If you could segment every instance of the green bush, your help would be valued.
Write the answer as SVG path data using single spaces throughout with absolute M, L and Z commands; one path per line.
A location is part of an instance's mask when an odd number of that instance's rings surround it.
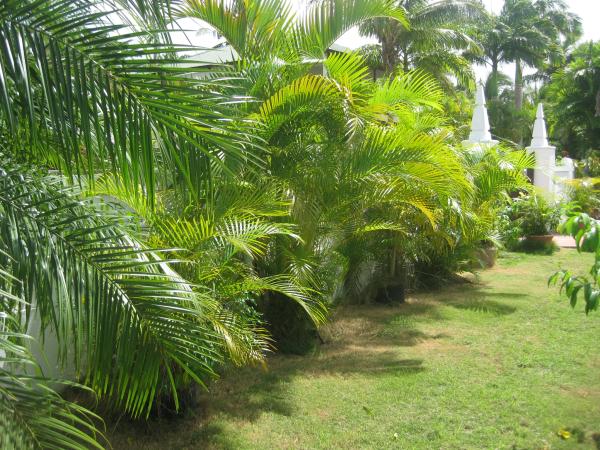
M 560 209 L 548 203 L 543 197 L 536 195 L 531 195 L 527 196 L 522 196 L 514 200 L 510 208 L 510 217 L 519 226 L 521 237 L 532 236 L 539 236 L 552 234 L 555 230 L 560 220 Z
M 581 211 L 596 219 L 600 218 L 600 191 L 598 188 L 600 184 L 600 178 L 584 178 L 580 179 L 572 180 L 569 187 L 569 196 L 571 202 L 578 205 Z
M 595 253 L 595 258 L 588 275 L 581 275 L 574 273 L 570 270 L 560 270 L 550 277 L 548 284 L 560 285 L 560 293 L 567 297 L 571 305 L 574 309 L 579 299 L 584 301 L 586 314 L 599 308 L 600 304 L 600 222 L 583 213 L 571 213 L 560 226 L 561 231 L 573 237 L 577 242 L 577 251 L 582 252 Z
M 526 237 L 535 236 L 545 236 L 553 233 L 558 225 L 561 215 L 561 208 L 557 205 L 551 205 L 542 197 L 535 195 L 523 195 L 515 199 L 511 203 L 500 215 L 498 223 L 501 240 L 505 247 L 511 251 L 521 251 L 532 253 L 552 254 L 557 248 L 553 242 L 537 241 Z

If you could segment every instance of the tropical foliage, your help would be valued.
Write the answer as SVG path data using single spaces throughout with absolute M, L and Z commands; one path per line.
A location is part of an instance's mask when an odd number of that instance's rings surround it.
M 497 77 L 498 61 L 514 62 L 515 68 L 514 88 L 515 96 L 514 102 L 517 110 L 521 110 L 523 99 L 523 66 L 542 68 L 543 64 L 552 64 L 558 59 L 566 57 L 564 49 L 577 40 L 581 34 L 581 26 L 580 19 L 568 11 L 565 4 L 562 0 L 507 0 L 504 5 L 499 17 L 488 32 L 487 40 L 490 44 L 487 54 L 493 69 L 492 77 Z
M 588 156 L 592 150 L 597 149 L 600 141 L 600 43 L 589 42 L 582 44 L 573 51 L 568 65 L 554 73 L 543 95 L 550 100 L 551 133 L 564 147 L 572 157 L 581 158 Z
M 554 73 L 560 70 L 567 60 L 574 44 L 581 35 L 581 19 L 569 11 L 564 2 L 559 0 L 507 0 L 499 15 L 491 14 L 488 20 L 472 28 L 470 33 L 474 40 L 480 43 L 484 52 L 466 55 L 478 64 L 487 66 L 490 70 L 486 83 L 486 94 L 489 101 L 489 111 L 494 135 L 498 138 L 522 145 L 526 136 L 530 134 L 530 126 L 534 117 L 536 104 L 540 99 L 538 88 L 532 82 L 548 83 Z M 502 66 L 512 62 L 516 68 L 513 79 L 501 71 Z M 536 69 L 535 74 L 524 76 L 524 68 Z
M 1 437 L 25 448 L 79 448 L 95 444 L 97 417 L 46 388 L 51 372 L 39 366 L 32 375 L 21 367 L 32 362 L 27 343 L 35 337 L 45 350 L 55 344 L 61 376 L 72 370 L 83 388 L 110 408 L 140 418 L 166 408 L 178 410 L 194 385 L 205 385 L 226 364 L 264 363 L 266 354 L 274 349 L 305 351 L 333 303 L 389 299 L 413 284 L 424 267 L 451 272 L 476 247 L 494 238 L 495 214 L 509 192 L 528 185 L 522 171 L 533 163 L 522 151 L 499 148 L 461 148 L 453 123 L 444 116 L 444 94 L 424 56 L 401 73 L 374 81 L 367 62 L 359 53 L 330 51 L 331 44 L 356 24 L 382 19 L 411 31 L 413 50 L 429 57 L 472 43 L 460 31 L 443 28 L 461 11 L 472 11 L 470 4 L 419 5 L 419 16 L 390 0 L 325 0 L 312 3 L 304 16 L 298 18 L 284 0 L 101 2 L 90 0 L 8 1 L 0 4 L 0 120 L 0 313 L 5 319 L 0 330 L 0 374 L 1 426 L 12 431 Z M 201 19 L 216 30 L 240 56 L 233 64 L 204 68 L 186 59 L 191 47 L 174 44 L 168 30 L 180 18 Z M 427 40 L 427 27 L 437 25 L 434 41 Z M 31 392 L 43 391 L 43 409 Z
M 417 68 L 428 72 L 448 86 L 452 84 L 448 77 L 457 77 L 463 84 L 470 85 L 473 75 L 469 62 L 458 51 L 468 51 L 477 54 L 481 51 L 477 43 L 464 31 L 466 26 L 485 16 L 480 4 L 469 0 L 465 1 L 447 0 L 438 1 L 418 0 L 403 0 L 395 2 L 405 10 L 409 25 L 384 18 L 378 18 L 366 21 L 359 28 L 363 35 L 376 37 L 379 42 L 377 49 L 380 54 L 381 70 L 390 75 L 398 68 L 405 72 Z

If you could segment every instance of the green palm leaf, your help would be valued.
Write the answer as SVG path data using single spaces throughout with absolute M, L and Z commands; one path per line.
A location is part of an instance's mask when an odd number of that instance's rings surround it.
M 123 227 L 98 201 L 83 203 L 54 176 L 41 177 L 3 159 L 0 180 L 0 236 L 8 251 L 1 264 L 15 277 L 26 281 L 22 287 L 23 297 L 35 301 L 36 310 L 42 321 L 42 330 L 52 329 L 60 344 L 60 358 L 65 364 L 73 354 L 74 364 L 87 384 L 102 397 L 106 397 L 135 416 L 149 412 L 163 370 L 169 375 L 173 367 L 177 367 L 199 383 L 214 374 L 213 366 L 222 359 L 221 345 L 209 322 L 202 317 L 207 306 L 205 295 L 196 292 L 167 265 L 169 261 L 159 257 L 159 253 L 144 247 L 132 236 L 130 227 Z M 23 320 L 30 321 L 34 312 L 28 307 L 24 312 Z M 171 376 L 168 384 L 177 399 L 176 388 Z
M 0 98 L 2 117 L 15 141 L 27 136 L 28 145 L 18 149 L 19 155 L 28 154 L 70 174 L 87 173 L 92 181 L 94 171 L 114 171 L 129 186 L 142 185 L 152 202 L 157 179 L 156 166 L 159 161 L 181 174 L 187 188 L 195 194 L 194 177 L 210 177 L 205 160 L 212 160 L 224 165 L 223 157 L 247 160 L 242 137 L 231 126 L 232 109 L 224 106 L 226 100 L 210 92 L 214 85 L 197 81 L 190 77 L 190 73 L 198 70 L 177 66 L 178 53 L 189 48 L 153 42 L 145 43 L 144 38 L 160 32 L 133 32 L 123 25 L 110 23 L 112 11 L 89 2 L 20 1 L 10 0 L 0 5 L 0 38 L 5 44 L 0 52 Z M 172 183 L 173 177 L 157 178 L 164 183 Z M 48 141 L 56 143 L 50 152 L 47 145 Z
M 96 440 L 102 436 L 95 424 L 100 418 L 83 407 L 65 400 L 56 392 L 48 386 L 50 382 L 68 387 L 81 389 L 82 387 L 72 383 L 49 380 L 39 376 L 41 371 L 33 357 L 24 344 L 32 338 L 21 332 L 21 325 L 14 314 L 14 310 L 22 307 L 27 303 L 3 288 L 7 285 L 20 284 L 18 280 L 0 268 L 0 447 L 8 449 L 60 449 L 105 448 Z M 31 372 L 35 375 L 25 375 Z
M 393 0 L 321 0 L 314 3 L 300 20 L 296 36 L 297 43 L 301 54 L 316 58 L 322 58 L 331 45 L 350 29 L 369 19 L 384 17 L 395 20 L 408 27 L 403 8 L 397 7 Z

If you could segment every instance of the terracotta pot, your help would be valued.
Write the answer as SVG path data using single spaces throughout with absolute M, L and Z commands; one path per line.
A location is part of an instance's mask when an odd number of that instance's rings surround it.
M 494 266 L 496 261 L 497 255 L 497 248 L 493 247 L 482 247 L 475 250 L 475 257 L 481 264 L 485 268 L 490 268 Z
M 551 244 L 554 238 L 554 235 L 533 235 L 531 236 L 526 236 L 526 239 L 531 242 L 541 243 L 545 244 Z

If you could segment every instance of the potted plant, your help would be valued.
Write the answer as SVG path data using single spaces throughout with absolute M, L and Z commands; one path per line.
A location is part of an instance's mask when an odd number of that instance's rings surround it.
M 528 195 L 515 200 L 515 207 L 513 210 L 516 214 L 516 220 L 521 230 L 521 233 L 527 241 L 542 244 L 550 244 L 554 237 L 553 233 L 558 225 L 560 218 L 560 213 L 558 209 L 552 206 L 542 197 L 535 195 Z

